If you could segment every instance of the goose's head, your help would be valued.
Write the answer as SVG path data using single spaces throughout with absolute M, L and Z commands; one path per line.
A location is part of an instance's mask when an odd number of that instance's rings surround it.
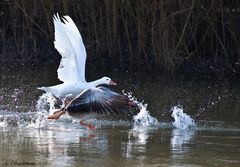
M 107 77 L 104 77 L 100 79 L 101 83 L 101 84 L 112 85 L 116 85 L 116 84 L 111 78 Z

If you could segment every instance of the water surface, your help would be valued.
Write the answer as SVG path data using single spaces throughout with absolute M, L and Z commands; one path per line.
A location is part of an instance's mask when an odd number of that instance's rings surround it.
M 56 121 L 47 120 L 45 115 L 39 112 L 36 106 L 38 100 L 42 93 L 35 88 L 39 86 L 52 85 L 58 83 L 56 75 L 55 69 L 46 67 L 40 68 L 32 67 L 34 68 L 8 69 L 1 69 L 0 96 L 0 166 L 97 166 L 101 164 L 103 166 L 156 166 L 240 166 L 240 124 L 239 120 L 240 114 L 239 110 L 240 90 L 237 84 L 211 79 L 207 81 L 193 80 L 189 81 L 185 80 L 166 80 L 161 77 L 152 80 L 145 76 L 133 79 L 129 78 L 127 73 L 122 74 L 114 73 L 109 73 L 105 74 L 116 80 L 119 85 L 113 89 L 120 92 L 121 90 L 132 91 L 139 101 L 144 100 L 148 105 L 148 109 L 151 115 L 159 121 L 159 123 L 151 126 L 134 126 L 132 120 L 92 120 L 97 129 L 90 131 L 84 127 L 80 126 L 78 122 L 68 117 L 64 117 Z M 174 105 L 182 108 L 184 112 L 194 120 L 196 126 L 192 128 L 183 129 L 175 127 L 172 123 L 174 120 L 171 115 Z M 89 75 L 89 79 L 95 79 L 101 76 L 101 72 L 94 75 Z

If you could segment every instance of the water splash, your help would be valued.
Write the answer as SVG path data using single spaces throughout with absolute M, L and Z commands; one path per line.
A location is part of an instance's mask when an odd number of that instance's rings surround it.
M 36 107 L 37 111 L 37 112 L 53 114 L 53 112 L 57 109 L 61 108 L 63 104 L 60 104 L 56 106 L 57 102 L 56 104 L 56 98 L 51 95 L 53 94 L 49 93 L 45 93 L 41 95 L 38 100 L 37 103 Z
M 187 114 L 183 112 L 183 108 L 178 106 L 174 106 L 171 110 L 172 110 L 172 114 L 170 115 L 174 118 L 174 122 L 171 123 L 177 128 L 180 129 L 188 129 L 196 127 L 195 121 L 188 115 Z
M 30 125 L 29 123 L 28 127 L 38 128 L 45 127 L 47 124 L 48 118 L 47 120 L 47 115 L 51 115 L 52 114 L 57 110 L 58 110 L 63 107 L 63 102 L 62 104 L 61 100 L 59 104 L 57 100 L 55 97 L 53 97 L 51 93 L 43 93 L 39 98 L 36 105 L 36 110 L 37 112 L 33 119 L 32 118 Z
M 137 104 L 140 111 L 138 114 L 133 117 L 133 123 L 134 127 L 145 127 L 150 126 L 157 125 L 159 124 L 158 120 L 154 117 L 150 115 L 149 111 L 147 109 L 147 104 L 143 104 L 143 102 L 138 101 L 136 97 L 133 96 L 132 92 L 127 92 L 126 94 L 123 90 L 123 94 L 128 96 L 129 99 Z
M 158 120 L 154 117 L 150 115 L 149 111 L 147 109 L 147 104 L 143 105 L 142 103 L 139 103 L 138 106 L 140 110 L 140 112 L 136 115 L 133 117 L 134 126 L 148 126 L 157 125 L 159 124 Z
M 30 112 L 24 113 L 5 111 L 7 112 L 1 111 L 0 114 L 0 127 L 18 127 L 25 128 L 23 127 L 36 128 L 41 128 L 46 126 L 47 120 L 45 115 L 41 113 L 35 112 Z
M 37 113 L 36 114 L 31 120 L 30 123 L 28 123 L 27 127 L 32 128 L 42 128 L 47 126 L 47 119 L 46 114 L 39 112 Z
M 46 127 L 48 122 L 47 117 L 48 114 L 55 109 L 55 98 L 49 93 L 43 93 L 39 98 L 37 101 L 36 108 L 36 113 L 32 118 L 30 122 L 31 123 L 28 123 L 27 127 L 34 128 L 39 128 Z
M 54 108 L 55 109 L 54 103 L 54 99 L 56 99 L 49 93 L 43 93 L 39 98 L 35 107 L 35 112 L 15 112 L 0 110 L 0 127 L 14 127 L 37 128 L 41 128 L 46 127 L 48 123 L 47 116 L 49 113 L 50 110 L 51 112 Z
M 57 104 L 58 103 L 57 99 L 53 97 L 50 93 L 45 93 L 38 97 L 38 99 L 35 108 L 35 112 L 11 112 L 7 111 L 5 112 L 0 110 L 0 127 L 18 127 L 35 128 L 39 128 L 48 127 L 49 122 L 47 118 L 48 114 L 53 114 L 53 112 L 63 107 L 64 104 L 60 102 L 61 103 Z M 158 125 L 158 120 L 150 115 L 149 111 L 147 109 L 147 104 L 143 104 L 143 102 L 139 102 L 132 94 L 133 93 L 129 92 L 127 93 L 123 93 L 126 95 L 133 101 L 138 105 L 140 112 L 136 115 L 133 118 L 133 127 L 136 129 L 140 129 L 139 127 L 143 128 L 147 128 L 150 126 Z M 127 123 L 126 122 L 122 123 L 122 122 L 118 120 L 118 121 L 114 123 L 112 122 L 108 123 L 111 125 L 118 126 L 122 124 L 127 125 Z M 67 120 L 71 120 L 73 124 L 74 123 L 74 119 L 66 115 Z M 132 125 L 132 123 L 128 121 L 128 125 Z M 102 123 L 100 119 L 100 121 L 100 126 Z M 98 123 L 95 124 L 99 124 L 99 121 Z M 107 122 L 109 121 L 108 119 Z
M 5 120 L 4 116 L 1 115 L 0 118 L 0 127 L 6 127 L 7 125 L 6 121 Z

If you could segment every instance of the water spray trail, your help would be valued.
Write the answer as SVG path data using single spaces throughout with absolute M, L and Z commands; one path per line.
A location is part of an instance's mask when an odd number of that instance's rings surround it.
M 39 98 L 36 105 L 36 112 L 19 113 L 15 112 L 2 112 L 0 118 L 0 127 L 17 127 L 36 128 L 41 128 L 47 126 L 47 116 L 49 112 L 49 110 L 54 109 L 54 97 L 52 97 L 52 95 L 48 93 L 43 93 Z
M 29 123 L 29 127 L 35 127 L 33 128 L 43 127 L 47 125 L 47 115 L 52 114 L 57 110 L 62 107 L 63 104 L 58 106 L 58 108 L 56 108 L 56 98 L 51 95 L 53 94 L 49 93 L 45 93 L 41 95 L 38 100 L 36 106 L 37 113 L 35 117 L 32 120 L 30 125 Z
M 183 113 L 183 108 L 178 106 L 174 106 L 171 110 L 172 111 L 172 115 L 170 115 L 174 118 L 174 122 L 171 123 L 177 128 L 180 129 L 190 129 L 196 127 L 195 121 L 188 115 L 185 113 Z
M 45 93 L 41 95 L 38 100 L 37 103 L 36 107 L 37 111 L 37 112 L 48 113 L 50 112 L 50 114 L 52 114 L 51 112 L 54 110 L 56 109 L 55 104 L 56 99 L 49 93 Z
M 41 128 L 45 126 L 46 126 L 46 120 L 47 122 L 45 115 L 41 114 L 43 113 L 33 112 L 21 113 L 6 111 L 8 112 L 1 112 L 0 119 L 0 127 L 15 127 L 26 128 L 24 127 L 33 128 Z
M 126 94 L 123 90 L 123 94 L 128 96 L 129 99 L 137 104 L 140 111 L 137 115 L 133 116 L 133 121 L 134 127 L 145 127 L 150 126 L 157 125 L 159 124 L 158 120 L 154 117 L 150 115 L 149 111 L 147 109 L 147 104 L 143 104 L 143 102 L 139 102 L 132 94 L 132 92 L 127 92 Z

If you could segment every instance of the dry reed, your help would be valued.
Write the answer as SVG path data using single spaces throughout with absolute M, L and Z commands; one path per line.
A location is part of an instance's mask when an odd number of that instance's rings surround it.
M 53 29 L 52 16 L 57 12 L 61 15 L 70 15 L 76 23 L 81 32 L 89 55 L 88 59 L 90 66 L 100 69 L 107 65 L 120 70 L 127 70 L 131 72 L 140 72 L 145 71 L 153 73 L 162 72 L 176 72 L 183 71 L 188 72 L 199 71 L 203 73 L 208 72 L 212 72 L 216 73 L 226 71 L 238 72 L 240 57 L 240 37 L 239 33 L 240 23 L 240 2 L 236 0 L 227 1 L 219 0 L 205 1 L 207 0 L 150 0 L 118 0 L 114 1 L 110 0 L 71 0 L 67 1 L 63 0 L 54 0 L 50 1 L 46 0 L 17 0 L 4 0 L 0 2 L 0 42 L 1 46 L 0 51 L 0 55 L 1 65 L 7 62 L 26 63 L 31 63 L 55 61 L 60 58 L 57 54 L 53 47 Z

